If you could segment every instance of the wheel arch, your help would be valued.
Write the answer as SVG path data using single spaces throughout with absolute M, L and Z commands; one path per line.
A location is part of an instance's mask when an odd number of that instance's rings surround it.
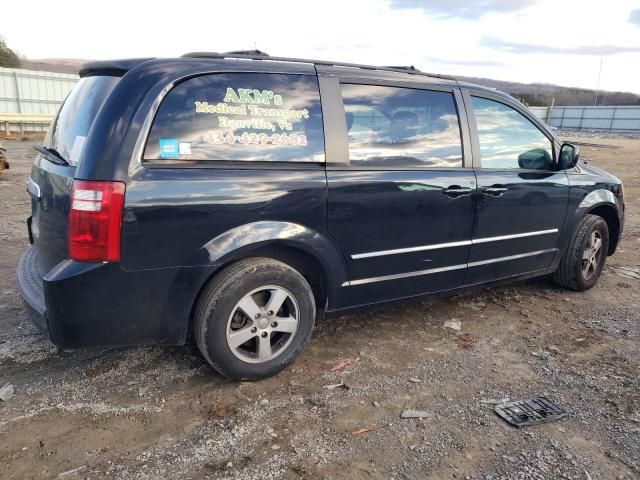
M 191 309 L 191 316 L 207 284 L 222 270 L 235 262 L 252 257 L 267 257 L 283 262 L 300 272 L 308 281 L 314 293 L 316 303 L 319 308 L 328 308 L 346 305 L 348 292 L 341 285 L 348 280 L 345 261 L 339 249 L 327 235 L 305 226 L 291 222 L 269 221 L 259 221 L 239 226 L 229 230 L 207 242 L 188 263 L 194 266 L 208 266 L 207 274 L 201 281 Z
M 585 214 L 589 214 L 598 216 L 604 219 L 607 224 L 609 232 L 609 244 L 607 252 L 607 255 L 610 256 L 614 254 L 619 242 L 620 232 L 620 220 L 615 207 L 609 203 L 601 203 L 589 209 Z

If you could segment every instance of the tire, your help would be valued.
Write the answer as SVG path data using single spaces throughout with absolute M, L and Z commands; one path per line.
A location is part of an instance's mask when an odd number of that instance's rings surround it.
M 309 340 L 314 326 L 316 311 L 314 296 L 310 286 L 301 274 L 284 263 L 268 258 L 250 258 L 231 265 L 218 274 L 205 288 L 197 304 L 194 315 L 194 332 L 199 349 L 207 361 L 220 373 L 229 378 L 241 380 L 256 380 L 277 374 L 289 365 L 301 352 Z M 278 311 L 270 311 L 270 306 Z
M 576 229 L 568 247 L 554 275 L 554 281 L 559 285 L 575 291 L 584 291 L 593 287 L 597 281 L 605 264 L 609 242 L 609 233 L 607 224 L 603 218 L 595 215 L 587 214 L 580 222 Z M 600 247 L 597 253 L 593 254 L 593 238 L 600 238 Z M 586 263 L 591 263 L 588 269 Z

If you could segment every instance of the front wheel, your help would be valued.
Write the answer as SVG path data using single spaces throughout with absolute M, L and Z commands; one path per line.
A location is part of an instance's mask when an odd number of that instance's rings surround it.
M 609 242 L 609 233 L 607 224 L 600 216 L 587 214 L 580 222 L 562 259 L 554 275 L 554 281 L 561 286 L 577 291 L 587 290 L 594 286 L 598 279 L 604 266 L 607 254 Z
M 316 311 L 313 293 L 307 281 L 296 270 L 281 262 L 266 258 L 251 258 L 232 265 L 215 277 L 202 294 L 195 311 L 195 333 L 198 346 L 202 354 L 217 371 L 230 378 L 245 380 L 255 380 L 276 374 L 290 364 L 300 353 L 310 338 L 314 323 Z

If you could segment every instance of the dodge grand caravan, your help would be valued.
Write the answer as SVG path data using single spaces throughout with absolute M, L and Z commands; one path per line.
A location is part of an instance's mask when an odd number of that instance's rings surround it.
M 309 340 L 317 312 L 332 314 L 388 301 L 552 274 L 558 284 L 574 290 L 589 290 L 597 281 L 607 256 L 614 253 L 622 231 L 624 215 L 623 185 L 617 178 L 579 161 L 577 147 L 563 142 L 522 104 L 498 91 L 403 67 L 379 67 L 276 57 L 257 52 L 193 53 L 177 59 L 135 59 L 89 63 L 80 71 L 80 80 L 62 106 L 36 156 L 27 188 L 32 204 L 32 216 L 27 220 L 30 245 L 19 261 L 18 286 L 36 326 L 57 345 L 66 349 L 93 346 L 148 344 L 183 344 L 191 331 L 206 361 L 230 378 L 255 379 L 275 374 L 292 362 Z

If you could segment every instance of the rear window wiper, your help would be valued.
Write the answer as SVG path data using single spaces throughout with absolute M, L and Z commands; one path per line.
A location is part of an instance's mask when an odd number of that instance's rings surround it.
M 48 160 L 55 164 L 60 165 L 69 166 L 69 163 L 56 149 L 52 148 L 45 147 L 41 145 L 34 145 L 33 148 L 41 154 Z

